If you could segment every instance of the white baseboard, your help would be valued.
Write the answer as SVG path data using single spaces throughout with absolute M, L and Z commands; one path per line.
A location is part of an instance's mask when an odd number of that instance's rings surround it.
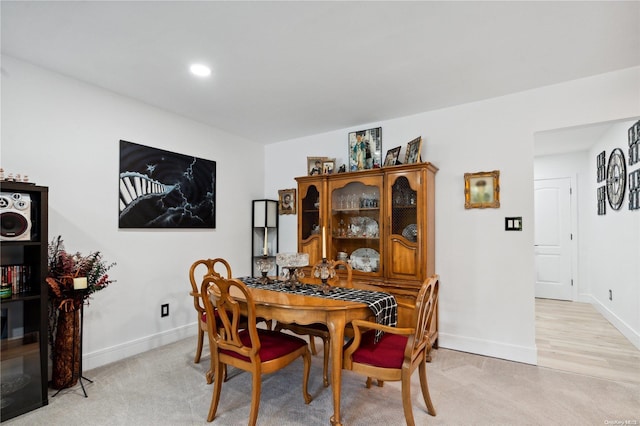
M 638 349 L 640 350 L 640 333 L 632 328 L 631 326 L 621 319 L 613 312 L 595 298 L 591 296 L 584 297 L 586 302 L 591 304 L 622 334 Z
M 501 342 L 492 341 L 463 336 L 455 335 L 439 332 L 438 337 L 438 343 L 439 347 L 471 353 L 486 356 L 535 365 L 537 365 L 537 349 L 535 345 L 530 347 L 514 345 Z
M 86 371 L 124 359 L 183 339 L 194 335 L 193 344 L 194 355 L 195 354 L 196 344 L 196 335 L 197 325 L 195 322 L 184 326 L 120 344 L 114 346 L 90 353 L 85 353 L 83 357 L 83 370 Z
M 195 339 L 197 327 L 195 323 L 131 341 L 90 353 L 85 353 L 83 357 L 83 370 L 88 370 L 112 363 L 185 338 L 193 336 L 193 349 L 195 354 L 196 343 Z M 440 347 L 518 362 L 537 365 L 537 350 L 535 346 L 529 347 L 515 345 L 450 334 L 439 332 L 438 342 Z

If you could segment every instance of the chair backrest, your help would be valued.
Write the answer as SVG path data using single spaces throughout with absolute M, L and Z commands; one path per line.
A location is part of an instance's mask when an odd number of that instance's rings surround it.
M 410 336 L 406 349 L 408 351 L 415 356 L 428 347 L 430 338 L 429 332 L 436 308 L 437 304 L 439 284 L 439 275 L 434 275 L 425 280 L 417 296 L 416 301 L 415 316 L 416 314 L 415 332 L 413 336 Z M 410 355 L 406 351 L 405 356 Z
M 232 276 L 231 268 L 229 264 L 225 259 L 219 258 L 214 259 L 202 259 L 194 262 L 190 268 L 189 275 L 190 282 L 192 286 L 192 290 L 191 294 L 194 298 L 194 308 L 201 313 L 203 313 L 205 309 L 201 302 L 199 284 L 202 278 L 196 278 L 196 270 L 202 270 L 201 265 L 206 267 L 201 277 L 212 276 L 216 276 L 221 277 L 222 275 L 216 271 L 216 265 L 223 265 L 226 271 L 226 278 L 231 278 Z
M 206 275 L 202 281 L 201 292 L 207 314 L 207 323 L 210 344 L 213 344 L 212 353 L 221 350 L 232 351 L 249 358 L 253 361 L 260 349 L 260 341 L 256 325 L 255 303 L 251 294 L 245 284 L 236 279 L 229 279 L 216 275 Z M 241 341 L 240 332 L 246 329 L 250 335 L 251 346 L 247 346 Z M 241 309 L 241 305 L 236 298 L 243 299 L 242 304 L 246 304 L 246 313 Z M 218 317 L 215 321 L 214 309 L 217 309 Z
M 351 266 L 348 262 L 341 260 L 336 260 L 338 261 L 333 261 L 333 265 L 337 272 L 339 266 L 343 266 L 346 270 L 347 274 L 346 281 L 340 281 L 340 275 L 336 273 L 336 275 L 328 280 L 328 284 L 335 287 L 353 288 L 352 275 L 353 270 Z M 301 280 L 308 283 L 318 284 L 322 281 L 320 279 L 313 276 L 314 269 L 320 265 L 323 261 L 319 261 L 312 267 L 310 275 L 308 279 Z
M 342 287 L 349 288 L 353 288 L 352 275 L 353 270 L 351 264 L 346 261 L 342 260 L 336 260 L 338 261 L 334 261 L 334 266 L 337 270 L 339 266 L 343 266 L 346 269 L 347 273 L 347 277 L 346 281 Z

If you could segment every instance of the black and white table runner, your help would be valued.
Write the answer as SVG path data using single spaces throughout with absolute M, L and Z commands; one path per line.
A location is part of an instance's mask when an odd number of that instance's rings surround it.
M 331 287 L 329 294 L 324 294 L 320 289 L 319 285 L 300 284 L 294 290 L 288 287 L 284 287 L 282 281 L 277 281 L 267 284 L 260 283 L 260 278 L 248 277 L 241 277 L 238 279 L 250 287 L 301 295 L 319 297 L 337 300 L 350 301 L 366 304 L 375 315 L 377 323 L 393 327 L 397 326 L 397 303 L 393 295 L 387 293 L 375 291 L 337 287 Z M 377 342 L 383 333 L 377 331 L 375 340 Z

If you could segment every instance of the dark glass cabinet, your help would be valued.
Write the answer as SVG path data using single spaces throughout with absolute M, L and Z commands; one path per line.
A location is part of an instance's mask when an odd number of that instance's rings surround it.
M 2 272 L 2 295 L 0 301 L 2 324 L 0 356 L 2 379 L 2 388 L 0 418 L 4 421 L 48 404 L 47 389 L 47 315 L 48 297 L 46 284 L 48 243 L 48 188 L 25 183 L 11 182 L 1 182 L 0 187 L 0 217 L 2 221 L 2 234 L 0 256 Z

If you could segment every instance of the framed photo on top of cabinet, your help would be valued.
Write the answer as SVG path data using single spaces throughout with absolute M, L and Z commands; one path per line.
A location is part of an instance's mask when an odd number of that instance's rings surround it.
M 399 156 L 401 150 L 401 146 L 398 146 L 398 147 L 388 150 L 385 159 L 384 164 L 385 168 L 387 166 L 392 166 L 397 164 Z
M 500 208 L 499 195 L 499 171 L 496 170 L 491 172 L 464 173 L 465 187 L 465 209 L 478 208 Z
M 310 176 L 321 175 L 323 170 L 323 162 L 327 157 L 307 157 L 307 174 Z
M 411 164 L 416 163 L 420 161 L 421 147 L 422 141 L 420 136 L 408 143 L 405 155 L 405 164 Z
M 333 159 L 325 158 L 322 163 L 322 174 L 333 174 L 335 166 L 335 159 Z
M 279 196 L 278 209 L 280 215 L 291 214 L 296 214 L 296 188 L 290 189 L 278 190 Z
M 381 127 L 348 133 L 348 145 L 349 171 L 356 171 L 377 168 L 381 168 Z

